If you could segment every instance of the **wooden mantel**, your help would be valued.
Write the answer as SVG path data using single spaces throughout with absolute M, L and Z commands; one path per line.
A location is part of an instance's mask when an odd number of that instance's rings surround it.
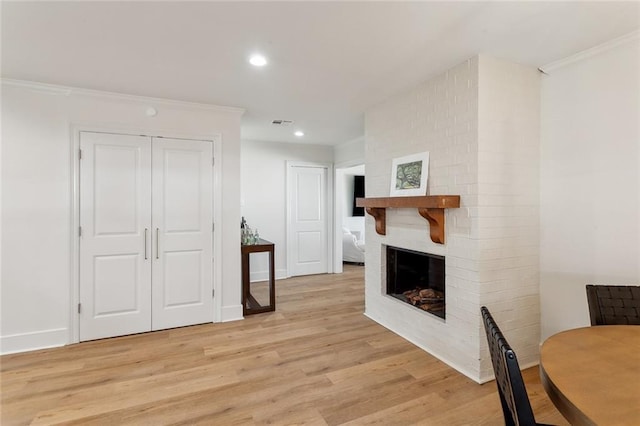
M 386 208 L 417 208 L 419 214 L 429 222 L 430 226 L 430 236 L 432 241 L 440 244 L 444 244 L 445 228 L 445 222 L 444 209 L 449 208 L 458 208 L 460 205 L 460 195 L 435 195 L 433 196 L 391 197 L 369 198 L 356 198 L 356 205 L 359 207 L 365 207 L 367 213 L 375 218 L 376 226 L 376 232 L 381 235 L 386 235 Z

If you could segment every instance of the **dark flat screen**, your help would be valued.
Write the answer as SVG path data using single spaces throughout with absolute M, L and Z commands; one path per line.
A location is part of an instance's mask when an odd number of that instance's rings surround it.
M 353 203 L 352 216 L 364 216 L 364 207 L 356 207 L 356 198 L 361 198 L 365 197 L 365 176 L 355 175 L 354 178 L 354 192 Z

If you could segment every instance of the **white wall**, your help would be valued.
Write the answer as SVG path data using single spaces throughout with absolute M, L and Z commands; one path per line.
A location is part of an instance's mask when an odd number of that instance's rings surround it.
M 73 291 L 72 253 L 73 191 L 72 161 L 78 154 L 72 152 L 73 126 L 77 125 L 123 132 L 134 131 L 158 135 L 209 138 L 220 134 L 222 157 L 215 166 L 221 168 L 222 204 L 220 208 L 221 219 L 216 228 L 221 233 L 222 253 L 217 254 L 215 266 L 221 269 L 221 312 L 216 313 L 222 321 L 242 318 L 240 271 L 239 216 L 240 117 L 243 110 L 134 97 L 4 80 L 2 86 L 2 274 L 1 278 L 2 308 L 1 340 L 3 353 L 67 344 L 73 339 L 71 302 Z M 147 117 L 144 112 L 151 105 L 159 111 L 156 117 Z
M 313 145 L 251 141 L 242 141 L 240 170 L 241 178 L 241 211 L 249 226 L 257 228 L 261 237 L 275 243 L 275 259 L 276 279 L 285 278 L 287 274 L 286 208 L 286 161 L 292 161 L 322 163 L 333 163 L 333 146 Z M 268 265 L 266 256 L 251 255 L 251 280 L 265 280 L 268 275 Z
M 364 163 L 365 159 L 365 137 L 360 137 L 334 146 L 334 162 L 337 167 L 348 167 Z
M 539 359 L 540 327 L 539 266 L 539 190 L 540 110 L 540 73 L 536 68 L 480 55 L 479 67 L 478 174 L 478 206 L 471 211 L 472 234 L 477 240 L 477 266 L 479 273 L 479 306 L 487 306 L 517 353 L 521 367 L 537 364 Z M 484 331 L 481 335 L 481 378 L 491 378 L 493 372 Z M 463 182 L 467 178 L 463 174 L 455 177 Z
M 541 263 L 542 339 L 563 330 L 590 325 L 585 290 L 585 284 L 640 284 L 640 147 L 640 43 L 637 35 L 604 46 L 547 70 L 542 86 L 541 202 Z

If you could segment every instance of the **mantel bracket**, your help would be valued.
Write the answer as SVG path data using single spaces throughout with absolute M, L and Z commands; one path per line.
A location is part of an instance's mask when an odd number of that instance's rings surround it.
M 380 235 L 386 235 L 386 208 L 367 207 L 366 209 L 367 213 L 371 215 L 375 220 L 375 224 L 376 232 Z
M 444 244 L 445 234 L 444 229 L 445 231 L 445 220 L 444 209 L 440 208 L 418 208 L 419 214 L 423 217 L 429 222 L 430 228 L 430 236 L 431 240 L 435 243 Z

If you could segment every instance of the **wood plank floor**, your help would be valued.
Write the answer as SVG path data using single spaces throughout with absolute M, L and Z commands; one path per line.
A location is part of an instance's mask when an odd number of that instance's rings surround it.
M 480 386 L 364 316 L 363 267 L 347 265 L 344 274 L 304 277 L 277 281 L 277 312 L 248 316 L 245 321 L 203 325 L 83 343 L 59 348 L 1 357 L 2 425 L 43 424 L 121 425 L 125 424 L 282 425 L 298 424 L 321 425 L 411 425 L 504 425 L 494 381 Z M 562 425 L 568 424 L 552 405 L 541 386 L 536 367 L 523 372 L 537 421 Z

